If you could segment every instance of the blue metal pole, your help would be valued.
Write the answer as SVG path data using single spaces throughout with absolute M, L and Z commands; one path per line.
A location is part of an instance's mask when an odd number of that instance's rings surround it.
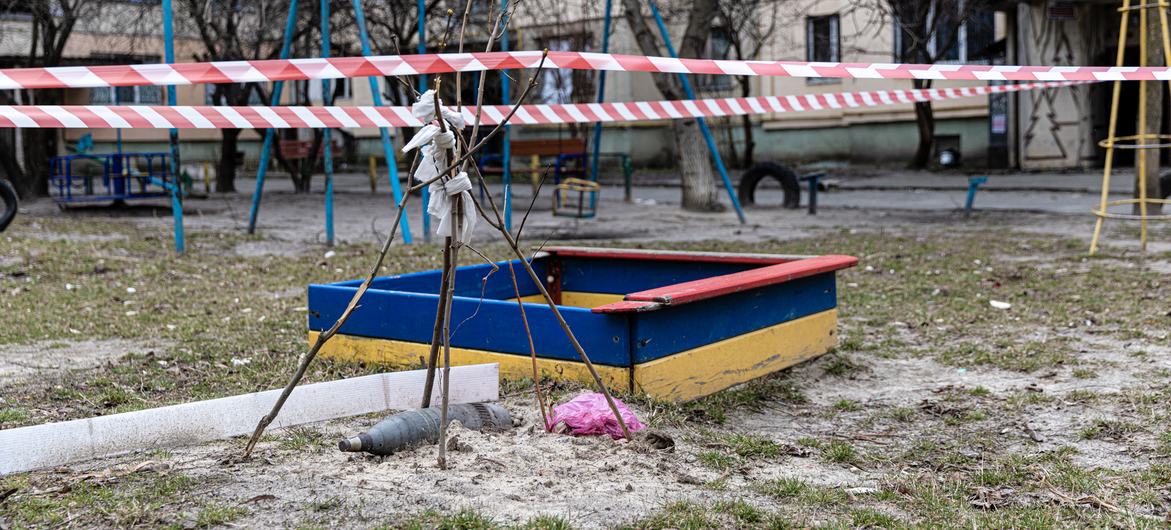
M 397 163 L 391 139 L 387 128 L 379 128 L 380 136 L 388 171 L 388 177 L 391 187 L 394 202 L 396 206 L 402 200 L 402 191 L 400 187 Z M 358 27 L 363 57 L 372 55 L 361 0 L 352 0 Z M 369 76 L 368 80 L 374 105 L 382 106 L 383 102 L 377 78 Z M 408 217 L 404 209 L 400 214 L 403 242 L 411 245 L 412 239 Z
M 593 134 L 593 148 L 590 173 L 590 181 L 598 182 L 598 176 L 600 152 L 600 144 L 603 126 L 601 122 L 595 122 Z M 608 53 L 611 27 L 612 0 L 606 0 L 603 31 L 602 53 Z M 600 104 L 604 102 L 606 75 L 606 70 L 600 70 L 598 78 L 598 88 L 596 102 Z M 596 212 L 597 193 L 591 193 L 590 210 Z
M 740 203 L 735 193 L 733 185 L 720 155 L 713 136 L 704 119 L 696 118 L 709 150 L 723 182 L 724 186 L 741 223 L 746 224 L 746 218 Z M 648 3 L 657 25 L 663 38 L 668 51 L 672 58 L 677 58 L 678 56 L 663 20 L 654 0 L 649 0 Z M 694 100 L 695 96 L 686 74 L 680 73 L 678 75 L 686 95 L 689 99 Z
M 181 253 L 185 252 L 185 245 L 181 191 L 178 183 L 180 162 L 179 157 L 178 129 L 171 128 L 169 134 L 169 139 L 171 154 L 170 172 L 173 185 L 171 191 L 175 244 L 176 252 Z M 174 52 L 173 17 L 171 0 L 162 0 L 163 23 L 165 54 L 165 62 L 171 64 L 175 62 Z M 176 90 L 174 86 L 166 86 L 168 105 L 173 107 L 177 105 Z
M 274 134 L 274 129 L 267 129 L 259 160 L 259 164 L 256 185 L 250 209 L 247 233 L 253 234 L 257 223 L 259 207 L 262 196 L 266 174 L 270 161 L 270 155 Z M 289 55 L 291 46 L 291 39 L 295 29 L 297 5 L 297 0 L 290 0 L 290 4 L 280 54 L 280 59 L 287 59 Z M 275 81 L 270 99 L 270 106 L 279 106 L 283 85 L 283 81 Z
M 512 222 L 511 177 L 511 159 L 510 124 L 505 124 L 502 133 L 503 137 L 502 142 L 502 180 L 504 196 L 503 200 L 504 206 L 504 225 L 506 230 L 511 230 Z M 510 43 L 508 32 L 508 0 L 501 0 L 501 8 L 504 15 L 501 22 L 503 26 L 500 41 L 501 51 L 508 52 Z M 502 70 L 500 74 L 501 80 L 502 102 L 506 106 L 511 105 L 510 84 L 507 70 Z
M 332 129 L 327 127 L 323 132 L 323 162 L 325 177 L 325 226 L 327 245 L 334 246 L 333 190 L 332 135 Z M 330 58 L 330 17 L 329 0 L 320 0 L 320 9 L 322 44 L 322 58 Z M 322 105 L 331 105 L 331 83 L 329 79 L 322 79 Z
M 417 0 L 417 54 L 426 54 L 426 29 L 425 25 L 426 5 L 426 0 Z M 430 197 L 430 193 L 428 187 L 423 187 L 421 191 L 422 202 L 421 215 L 425 242 L 430 243 L 432 238 L 431 229 L 431 220 L 426 210 Z M 426 75 L 418 75 L 418 91 L 422 93 L 426 92 L 428 84 L 428 80 Z

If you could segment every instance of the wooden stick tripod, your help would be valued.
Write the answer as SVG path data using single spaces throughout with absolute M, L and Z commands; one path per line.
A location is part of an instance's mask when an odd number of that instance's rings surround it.
M 1171 214 L 1153 215 L 1148 214 L 1148 207 L 1153 204 L 1163 205 L 1171 204 L 1171 200 L 1147 196 L 1148 168 L 1142 150 L 1171 148 L 1171 135 L 1147 132 L 1147 104 L 1146 81 L 1140 81 L 1138 107 L 1138 134 L 1126 136 L 1116 136 L 1121 90 L 1121 81 L 1114 81 L 1107 138 L 1098 143 L 1106 149 L 1100 205 L 1093 213 L 1097 218 L 1093 233 L 1090 250 L 1091 256 L 1097 252 L 1102 227 L 1105 219 L 1136 220 L 1140 222 L 1140 242 L 1142 250 L 1146 250 L 1148 235 L 1148 222 L 1154 220 L 1171 220 Z M 1167 9 L 1171 4 L 1164 0 L 1132 6 L 1131 0 L 1124 0 L 1118 11 L 1122 14 L 1118 36 L 1116 66 L 1124 66 L 1124 57 L 1129 18 L 1132 11 L 1139 11 L 1139 30 L 1140 66 L 1148 66 L 1148 10 L 1157 8 L 1160 21 L 1162 46 L 1165 60 L 1171 59 L 1171 37 L 1169 33 Z M 1109 200 L 1110 183 L 1113 167 L 1115 149 L 1130 149 L 1136 151 L 1136 169 L 1139 198 Z M 1110 206 L 1136 205 L 1140 213 L 1113 213 L 1108 211 Z

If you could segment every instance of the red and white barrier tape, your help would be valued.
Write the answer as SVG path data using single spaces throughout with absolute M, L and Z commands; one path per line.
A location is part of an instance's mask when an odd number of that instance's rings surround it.
M 412 115 L 409 107 L 312 107 L 294 106 L 272 107 L 184 106 L 0 106 L 0 127 L 47 128 L 223 129 L 230 128 L 325 128 L 419 127 L 423 124 Z M 770 113 L 789 113 L 828 109 L 857 108 L 973 97 L 991 94 L 1070 86 L 1083 82 L 1046 82 L 943 89 L 870 91 L 802 95 L 620 103 L 522 105 L 509 123 L 518 125 L 605 122 L 625 122 Z M 499 124 L 511 109 L 507 106 L 484 106 L 481 122 L 488 125 Z M 468 122 L 474 121 L 474 109 L 466 107 L 461 111 Z
M 0 69 L 0 89 L 71 88 L 146 85 L 184 85 L 206 83 L 236 83 L 444 73 L 510 69 L 536 68 L 541 61 L 542 52 L 519 51 L 481 53 L 325 58 L 191 63 L 8 69 Z M 1171 80 L 1171 67 L 1024 66 L 994 65 L 852 63 L 828 63 L 785 61 L 749 61 L 690 59 L 575 52 L 549 52 L 545 67 L 568 69 L 761 76 L 889 79 L 914 79 L 1051 81 Z

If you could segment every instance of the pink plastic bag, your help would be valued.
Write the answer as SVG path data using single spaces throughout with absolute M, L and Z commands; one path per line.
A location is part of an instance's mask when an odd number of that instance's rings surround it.
M 579 395 L 570 401 L 555 407 L 550 421 L 555 432 L 568 432 L 574 435 L 592 435 L 607 434 L 616 439 L 622 439 L 623 433 L 603 394 L 595 392 L 588 392 Z M 634 432 L 644 429 L 644 425 L 640 423 L 631 410 L 621 401 L 615 398 L 615 403 L 629 431 Z M 564 424 L 564 430 L 560 429 L 560 424 Z

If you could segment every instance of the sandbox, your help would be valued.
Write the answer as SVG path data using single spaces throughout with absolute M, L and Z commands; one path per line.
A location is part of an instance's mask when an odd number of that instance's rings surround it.
M 857 258 L 839 255 L 805 256 L 558 247 L 539 252 L 531 263 L 602 377 L 613 389 L 669 400 L 692 400 L 821 355 L 837 344 L 837 308 L 835 271 L 856 265 Z M 428 353 L 439 296 L 440 270 L 376 278 L 349 320 L 319 353 L 324 356 L 361 362 L 419 365 Z M 455 365 L 499 362 L 502 377 L 532 377 L 530 351 L 507 262 L 499 262 L 496 273 L 488 263 L 458 267 L 452 309 L 451 361 Z M 512 262 L 543 376 L 592 382 L 590 375 L 551 311 L 519 262 Z M 337 320 L 362 281 L 358 280 L 308 286 L 310 342 Z

